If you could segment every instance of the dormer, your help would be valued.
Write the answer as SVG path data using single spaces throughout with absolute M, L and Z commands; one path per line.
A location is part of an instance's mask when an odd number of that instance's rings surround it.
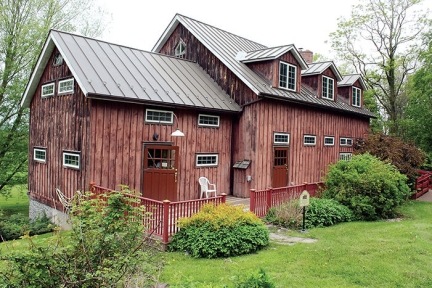
M 302 78 L 302 83 L 306 85 L 314 91 L 316 92 L 317 97 L 331 101 L 337 101 L 338 90 L 337 83 L 342 80 L 342 76 L 332 61 L 328 61 L 324 62 L 317 62 L 309 64 L 309 68 L 301 72 Z
M 365 89 L 366 91 L 366 86 L 364 81 L 360 74 L 352 74 L 348 75 L 344 75 L 342 80 L 338 82 L 337 87 L 338 85 L 338 92 L 340 97 L 347 103 L 352 106 L 362 108 L 363 106 L 363 93 Z
M 267 80 L 272 87 L 299 93 L 301 84 L 301 70 L 307 68 L 307 65 L 294 45 L 285 45 L 287 46 L 282 46 L 245 52 L 241 51 L 236 55 L 236 60 L 245 64 L 253 71 Z

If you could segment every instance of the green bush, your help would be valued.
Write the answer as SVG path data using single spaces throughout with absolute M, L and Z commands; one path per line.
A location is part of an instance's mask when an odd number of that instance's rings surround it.
M 307 208 L 306 217 L 305 223 L 307 228 L 320 227 L 325 227 L 334 225 L 339 223 L 352 221 L 354 218 L 353 212 L 349 208 L 345 206 L 333 199 L 310 198 L 310 204 Z
M 385 219 L 395 217 L 396 213 L 396 208 L 405 202 L 411 194 L 410 190 L 406 183 L 407 177 L 399 172 L 395 167 L 390 164 L 381 161 L 375 157 L 368 154 L 354 155 L 350 161 L 340 161 L 330 167 L 329 171 L 325 178 L 325 183 L 326 189 L 323 193 L 322 198 L 334 199 L 352 210 L 357 220 L 366 220 L 370 221 L 380 219 Z
M 268 276 L 262 268 L 260 268 L 259 273 L 248 276 L 245 280 L 241 280 L 236 283 L 235 286 L 237 288 L 274 288 L 275 286 L 270 280 Z
M 189 218 L 182 218 L 179 222 L 180 231 L 173 236 L 169 248 L 170 251 L 183 251 L 187 252 L 193 257 L 210 258 L 227 257 L 251 253 L 263 248 L 269 244 L 269 233 L 263 222 L 252 212 L 243 212 L 242 207 L 223 204 L 216 206 L 212 204 L 207 204 L 202 207 L 201 211 Z
M 18 239 L 22 236 L 28 232 L 30 236 L 51 232 L 53 228 L 53 224 L 49 220 L 49 218 L 45 214 L 41 217 L 39 217 L 32 221 L 30 221 L 29 217 L 19 213 L 11 215 L 6 217 L 0 212 L 0 242 L 3 241 Z

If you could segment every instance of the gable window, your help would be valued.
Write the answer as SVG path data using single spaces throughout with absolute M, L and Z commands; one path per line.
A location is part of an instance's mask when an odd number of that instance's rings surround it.
M 211 115 L 199 114 L 198 117 L 198 125 L 201 126 L 215 127 L 219 127 L 220 117 Z
M 78 152 L 65 152 L 64 150 L 63 155 L 63 166 L 66 167 L 77 169 L 80 169 L 80 153 Z
M 322 97 L 324 98 L 333 100 L 334 98 L 334 79 L 325 76 L 321 76 L 323 77 L 323 86 Z
M 196 166 L 199 167 L 214 167 L 218 165 L 218 154 L 197 154 L 196 157 Z
M 334 146 L 334 137 L 332 136 L 325 136 L 324 139 L 324 145 L 327 146 Z
M 70 79 L 59 81 L 58 93 L 61 94 L 73 93 L 74 91 L 74 78 Z
M 44 163 L 46 163 L 46 149 L 44 148 L 34 148 L 34 155 L 33 159 L 36 161 Z
M 288 145 L 289 143 L 289 133 L 274 133 L 274 139 L 273 143 L 276 144 L 283 144 Z
M 340 140 L 340 146 L 352 146 L 353 144 L 353 142 L 352 138 L 347 138 L 341 137 Z
M 60 53 L 56 53 L 56 54 L 53 60 L 53 66 L 59 66 L 63 64 L 63 58 L 61 54 Z
M 186 46 L 182 40 L 181 39 L 175 48 L 175 56 L 180 57 L 182 57 L 186 52 Z
M 41 97 L 46 97 L 53 96 L 54 94 L 55 85 L 54 83 L 50 83 L 48 84 L 42 85 L 41 92 Z
M 362 106 L 361 105 L 361 90 L 359 88 L 355 87 L 353 87 L 353 92 L 352 105 L 358 107 Z
M 279 79 L 279 87 L 295 91 L 296 89 L 296 66 L 292 65 L 282 62 L 280 62 Z
M 316 136 L 314 135 L 304 135 L 304 145 L 311 146 L 317 145 L 316 144 Z
M 157 110 L 150 109 L 146 109 L 146 116 L 145 121 L 151 123 L 156 123 L 173 124 L 173 112 L 169 111 Z
M 352 157 L 352 153 L 346 152 L 342 152 L 344 153 L 340 153 L 339 156 L 339 160 L 348 161 L 350 161 Z

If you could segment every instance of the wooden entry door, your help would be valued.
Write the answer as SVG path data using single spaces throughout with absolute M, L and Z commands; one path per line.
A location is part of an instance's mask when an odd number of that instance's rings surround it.
M 143 184 L 143 197 L 159 200 L 164 200 L 177 201 L 178 162 L 178 146 L 154 145 L 144 145 L 144 161 L 143 165 L 144 169 Z
M 289 169 L 288 164 L 289 148 L 287 147 L 275 147 L 274 150 L 273 169 L 272 186 L 273 188 L 280 187 L 288 186 L 288 173 Z

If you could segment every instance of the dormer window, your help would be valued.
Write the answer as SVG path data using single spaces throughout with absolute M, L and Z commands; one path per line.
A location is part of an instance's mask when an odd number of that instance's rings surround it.
M 180 40 L 175 49 L 175 56 L 178 57 L 183 57 L 183 56 L 186 52 L 186 46 L 182 40 Z
M 283 62 L 280 62 L 279 79 L 279 87 L 282 88 L 294 91 L 296 91 L 296 71 L 297 67 Z
M 322 98 L 324 98 L 332 100 L 334 99 L 334 79 L 325 76 L 321 76 L 323 77 L 323 85 L 322 94 Z
M 353 87 L 352 104 L 353 106 L 360 107 L 361 105 L 361 90 L 359 88 L 355 87 Z

